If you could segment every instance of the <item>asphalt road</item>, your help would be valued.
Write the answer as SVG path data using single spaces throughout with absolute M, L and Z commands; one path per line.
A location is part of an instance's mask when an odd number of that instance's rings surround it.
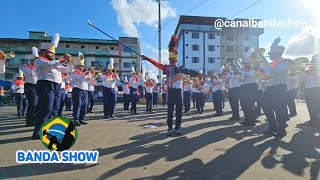
M 78 127 L 79 137 L 72 150 L 98 150 L 100 155 L 97 164 L 18 164 L 15 160 L 15 154 L 17 150 L 47 150 L 39 140 L 31 140 L 33 127 L 25 127 L 25 121 L 16 117 L 16 108 L 12 106 L 0 107 L 0 179 L 9 179 L 13 178 L 26 179 L 165 179 L 242 179 L 246 180 L 251 179 L 257 180 L 274 179 L 288 180 L 301 179 L 319 179 L 320 159 L 319 150 L 320 146 L 319 129 L 308 126 L 304 124 L 309 118 L 305 103 L 297 103 L 298 115 L 290 120 L 287 127 L 288 135 L 281 139 L 262 134 L 267 127 L 264 115 L 259 118 L 255 127 L 245 127 L 234 121 L 228 119 L 230 115 L 230 108 L 227 102 L 224 111 L 225 115 L 221 117 L 213 117 L 212 104 L 208 102 L 202 115 L 197 115 L 194 110 L 189 114 L 183 114 L 182 136 L 166 137 L 166 108 L 161 106 L 154 108 L 155 112 L 146 114 L 144 106 L 139 105 L 139 115 L 132 116 L 129 111 L 122 111 L 123 104 L 118 104 L 115 113 L 116 119 L 103 119 L 102 105 L 95 105 L 94 113 L 87 116 L 89 124 Z M 143 127 L 147 125 L 154 125 L 158 128 L 150 129 Z M 66 112 L 64 116 L 71 118 L 70 112 Z

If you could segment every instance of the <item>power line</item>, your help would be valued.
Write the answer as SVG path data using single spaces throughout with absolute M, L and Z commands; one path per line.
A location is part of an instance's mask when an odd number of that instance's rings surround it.
M 207 2 L 211 0 L 206 0 L 201 3 L 192 8 L 191 9 L 184 12 L 179 15 L 180 17 L 182 14 L 186 14 L 189 13 L 193 11 Z M 162 25 L 162 28 L 170 22 L 174 20 L 172 19 L 168 21 Z
M 263 0 L 259 0 L 257 1 L 246 8 L 242 10 L 236 14 L 231 17 L 231 19 L 232 19 L 243 12 L 247 10 L 258 3 L 262 1 Z

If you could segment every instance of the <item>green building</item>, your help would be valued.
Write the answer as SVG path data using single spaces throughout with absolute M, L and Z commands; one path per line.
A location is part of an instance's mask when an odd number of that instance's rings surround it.
M 110 57 L 114 59 L 114 66 L 120 78 L 122 79 L 126 76 L 130 76 L 131 69 L 132 65 L 137 70 L 141 71 L 141 58 L 134 53 L 114 40 L 94 39 L 78 38 L 64 37 L 60 37 L 59 45 L 56 51 L 56 57 L 59 58 L 68 53 L 72 55 L 72 57 L 77 58 L 79 51 L 84 54 L 86 67 L 90 66 L 105 71 L 110 61 Z M 0 38 L 0 49 L 7 53 L 11 51 L 15 52 L 15 57 L 9 59 L 5 74 L 0 74 L 0 79 L 10 81 L 14 80 L 18 71 L 18 69 L 21 65 L 28 64 L 32 46 L 33 47 L 40 47 L 43 42 L 51 42 L 51 36 L 44 32 L 29 31 L 29 39 L 9 38 Z M 119 41 L 140 54 L 140 44 L 138 38 L 126 37 L 120 37 Z

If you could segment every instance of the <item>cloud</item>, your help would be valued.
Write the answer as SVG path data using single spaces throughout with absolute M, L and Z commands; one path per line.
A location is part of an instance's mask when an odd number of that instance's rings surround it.
M 284 55 L 289 57 L 293 57 L 310 56 L 319 52 L 320 50 L 320 28 L 318 27 L 304 27 L 300 33 L 295 35 L 289 39 L 285 49 Z
M 134 37 L 138 37 L 138 33 L 137 26 L 140 24 L 145 24 L 151 26 L 157 27 L 158 19 L 158 2 L 151 0 L 112 0 L 111 3 L 112 7 L 116 10 L 117 14 L 118 24 L 122 29 L 123 32 L 129 36 Z M 172 17 L 176 17 L 176 12 L 174 8 L 170 6 L 168 2 L 163 1 L 161 5 L 161 20 Z
M 147 50 L 151 52 L 147 54 L 150 54 L 149 57 L 158 61 L 159 61 L 158 53 L 158 49 L 148 44 L 142 43 L 142 46 Z M 166 49 L 161 49 L 161 63 L 164 64 L 169 64 L 169 51 Z M 158 71 L 160 71 L 155 66 L 148 63 L 149 65 L 147 67 L 150 74 L 154 75 L 158 75 Z

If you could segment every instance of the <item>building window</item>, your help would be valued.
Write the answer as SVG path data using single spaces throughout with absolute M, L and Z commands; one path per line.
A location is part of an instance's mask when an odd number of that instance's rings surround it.
M 244 52 L 248 52 L 250 48 L 251 47 L 246 46 L 244 49 Z
M 96 49 L 99 49 L 99 46 L 96 46 Z
M 29 64 L 29 59 L 20 59 L 20 64 L 23 65 Z
M 99 61 L 92 61 L 91 64 L 91 66 L 95 68 L 99 67 L 100 63 Z
M 131 68 L 132 64 L 129 62 L 123 62 L 123 68 Z
M 232 46 L 227 46 L 227 52 L 234 52 L 234 47 Z
M 226 40 L 231 41 L 235 40 L 234 39 L 234 35 L 232 34 L 227 34 L 226 36 Z
M 88 50 L 91 51 L 94 49 L 91 47 L 89 47 Z
M 192 51 L 199 51 L 199 45 L 192 45 Z
M 208 51 L 215 51 L 215 45 L 208 45 Z
M 114 50 L 114 47 L 110 47 L 111 50 Z
M 234 59 L 235 58 L 226 58 L 227 63 L 231 63 Z
M 78 49 L 78 47 L 73 47 L 73 49 Z
M 188 34 L 188 32 L 185 33 Z
M 193 32 L 192 34 L 192 38 L 195 39 L 199 39 L 199 33 L 197 33 Z
M 208 63 L 213 64 L 215 63 L 215 57 L 208 57 Z
M 70 45 L 66 45 L 66 48 L 70 48 Z
M 81 46 L 81 49 L 84 49 L 85 47 L 86 46 Z
M 5 73 L 5 79 L 13 79 L 13 73 Z
M 188 46 L 188 44 L 185 45 Z
M 250 36 L 249 35 L 245 35 L 245 41 L 250 41 Z
M 210 33 L 209 35 L 208 33 L 208 39 L 215 39 L 215 34 L 214 33 Z
M 192 63 L 199 63 L 199 57 L 192 57 Z

